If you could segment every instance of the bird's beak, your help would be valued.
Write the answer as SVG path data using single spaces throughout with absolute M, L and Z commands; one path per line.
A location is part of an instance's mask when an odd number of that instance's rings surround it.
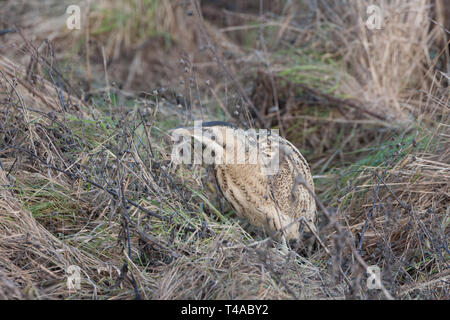
M 191 138 L 202 143 L 202 144 L 206 142 L 205 138 L 203 136 L 203 131 L 201 127 L 179 127 L 168 131 L 171 136 L 173 141 L 180 141 L 180 139 Z
M 180 138 L 187 137 L 192 137 L 195 141 L 199 142 L 204 146 L 208 146 L 217 153 L 223 151 L 223 147 L 218 144 L 217 141 L 212 140 L 210 137 L 204 135 L 203 127 L 199 126 L 194 126 L 192 127 L 180 127 L 170 130 L 169 131 L 173 141 L 180 141 Z
M 172 129 L 168 130 L 169 135 L 176 137 L 180 137 L 185 136 L 196 137 L 194 136 L 202 133 L 201 128 L 191 127 L 179 127 Z
M 194 128 L 192 127 L 184 127 L 180 126 L 172 129 L 170 129 L 167 131 L 170 135 L 171 134 L 174 132 L 179 132 L 183 129 L 184 130 L 190 131 Z

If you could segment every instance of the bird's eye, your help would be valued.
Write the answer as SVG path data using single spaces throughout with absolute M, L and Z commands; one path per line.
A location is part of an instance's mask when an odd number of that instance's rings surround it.
M 215 157 L 215 152 L 213 151 L 211 151 L 211 156 L 214 157 Z
M 211 135 L 211 140 L 215 141 L 216 139 L 217 138 L 213 135 L 212 137 Z

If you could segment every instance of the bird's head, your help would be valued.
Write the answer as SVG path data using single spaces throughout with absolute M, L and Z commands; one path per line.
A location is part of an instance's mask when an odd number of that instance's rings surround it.
M 194 163 L 215 164 L 220 164 L 225 163 L 227 155 L 233 156 L 245 150 L 247 136 L 246 132 L 229 123 L 220 121 L 213 121 L 211 122 L 197 122 L 191 127 L 182 127 L 171 130 L 172 139 L 175 143 L 172 152 L 172 160 L 179 161 L 185 163 L 191 159 L 193 141 Z
M 189 137 L 200 143 L 205 147 L 210 146 L 224 147 L 225 143 L 225 139 L 227 132 L 233 132 L 237 130 L 237 127 L 230 123 L 226 122 L 218 121 L 204 122 L 196 121 L 194 126 L 188 127 L 181 127 L 171 130 L 172 137 L 178 138 Z

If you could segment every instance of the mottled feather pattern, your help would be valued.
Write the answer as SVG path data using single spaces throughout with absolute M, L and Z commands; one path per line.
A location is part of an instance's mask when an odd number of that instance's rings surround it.
M 277 234 L 279 239 L 292 240 L 298 240 L 300 236 L 300 219 L 306 220 L 312 229 L 316 229 L 317 212 L 314 198 L 306 188 L 298 182 L 297 178 L 300 174 L 313 192 L 314 185 L 308 164 L 297 148 L 285 139 L 275 134 L 267 135 L 257 135 L 256 140 L 251 137 L 246 136 L 246 131 L 218 122 L 210 122 L 202 126 L 202 131 L 208 135 L 215 135 L 219 138 L 208 139 L 199 139 L 204 143 L 214 144 L 225 151 L 227 147 L 235 151 L 234 156 L 239 149 L 245 148 L 245 164 L 239 164 L 235 163 L 229 164 L 224 163 L 214 164 L 214 171 L 218 185 L 223 195 L 232 206 L 239 217 L 245 218 L 254 226 L 265 229 L 269 234 Z M 272 156 L 278 151 L 279 170 L 274 174 L 267 174 L 262 158 Z M 229 141 L 224 138 L 226 130 L 231 130 L 237 139 Z M 261 152 L 256 164 L 250 164 L 249 158 L 256 152 Z M 247 141 L 247 145 L 243 145 L 242 141 Z

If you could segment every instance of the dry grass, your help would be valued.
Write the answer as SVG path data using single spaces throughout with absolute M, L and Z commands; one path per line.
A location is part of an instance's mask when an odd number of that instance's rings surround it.
M 90 297 L 129 298 L 133 296 L 133 282 L 138 286 L 141 297 L 156 299 L 201 298 L 205 299 L 284 298 L 291 297 L 285 287 L 307 288 L 299 297 L 310 298 L 323 291 L 322 280 L 318 274 L 320 267 L 298 256 L 286 258 L 274 249 L 270 249 L 270 242 L 257 242 L 233 219 L 228 217 L 218 220 L 213 206 L 205 207 L 199 193 L 191 191 L 199 188 L 200 181 L 184 170 L 178 177 L 173 175 L 166 152 L 161 160 L 153 158 L 152 153 L 163 152 L 164 141 L 152 136 L 145 144 L 147 128 L 134 119 L 132 126 L 125 117 L 110 130 L 101 125 L 89 133 L 91 123 L 68 115 L 53 115 L 22 109 L 14 91 L 6 100 L 10 110 L 2 118 L 5 141 L 2 156 L 3 191 L 2 242 L 6 290 L 7 280 L 23 287 L 32 287 L 39 282 L 39 288 L 27 292 L 27 296 L 10 296 L 10 298 L 86 298 Z M 82 294 L 71 295 L 66 289 L 66 268 L 71 265 L 83 266 Z M 122 284 L 119 275 L 124 262 L 134 279 Z M 286 272 L 288 276 L 280 283 L 274 280 Z M 300 274 L 305 282 L 297 283 L 294 274 Z M 4 79 L 1 87 L 6 90 L 10 84 Z M 115 290 L 115 283 L 125 288 Z M 343 288 L 334 290 L 340 295 Z M 136 124 L 134 132 L 128 131 Z M 327 291 L 333 291 L 333 283 Z
M 335 16 L 329 20 L 335 22 L 334 33 L 342 33 L 341 54 L 344 62 L 352 69 L 347 71 L 352 75 L 351 81 L 343 84 L 345 93 L 353 97 L 357 97 L 368 103 L 367 107 L 387 115 L 396 121 L 407 120 L 410 114 L 416 111 L 415 101 L 410 101 L 410 88 L 428 91 L 433 78 L 433 73 L 430 69 L 438 62 L 432 59 L 430 43 L 431 45 L 442 31 L 430 21 L 431 10 L 430 1 L 424 0 L 384 2 L 381 30 L 367 30 L 366 22 L 363 18 L 366 8 L 370 5 L 370 1 L 349 1 L 344 12 L 344 6 L 334 8 Z
M 430 0 L 386 1 L 386 14 L 382 31 L 366 31 L 363 19 L 367 2 L 349 0 L 344 13 L 342 6 L 328 7 L 324 1 L 301 1 L 305 15 L 295 15 L 296 9 L 279 1 L 280 10 L 267 10 L 260 16 L 252 6 L 247 13 L 216 10 L 234 24 L 216 26 L 197 18 L 195 6 L 184 7 L 177 1 L 101 1 L 89 13 L 89 27 L 72 37 L 62 28 L 32 29 L 41 17 L 35 16 L 16 34 L 9 35 L 0 51 L 0 298 L 7 299 L 295 299 L 448 299 L 450 204 L 449 94 L 446 79 L 438 69 L 446 53 L 438 46 L 443 31 L 430 23 Z M 266 235 L 245 225 L 221 198 L 207 169 L 191 166 L 176 167 L 170 162 L 171 142 L 166 130 L 197 118 L 225 119 L 250 126 L 249 117 L 261 125 L 277 126 L 303 151 L 312 165 L 321 216 L 320 238 L 323 245 L 283 254 Z M 367 290 L 364 265 L 380 266 L 385 291 Z M 81 291 L 67 290 L 67 269 L 71 264 L 81 267 Z M 113 27 L 104 21 L 117 21 L 117 11 L 129 16 Z M 23 18 L 31 16 L 17 10 L 9 0 L 9 9 Z M 154 91 L 161 83 L 156 74 L 172 86 Z M 171 40 L 170 47 L 160 42 L 163 33 Z M 50 43 L 39 41 L 49 35 Z M 242 32 L 228 38 L 228 32 Z M 135 94 L 145 88 L 146 94 Z

